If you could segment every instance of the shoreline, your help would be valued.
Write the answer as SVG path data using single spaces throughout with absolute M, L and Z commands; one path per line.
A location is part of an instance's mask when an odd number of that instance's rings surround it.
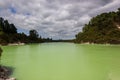
M 5 43 L 0 44 L 0 46 L 14 46 L 21 45 L 25 45 L 27 43 L 23 43 L 19 42 L 17 43 L 11 43 L 3 44 Z
M 93 45 L 113 45 L 120 46 L 120 43 L 115 44 L 111 43 L 99 43 L 87 42 L 83 42 L 79 43 L 73 42 L 76 44 L 80 44 Z
M 25 43 L 8 43 L 8 46 L 14 46 L 21 45 L 25 45 Z
M 99 43 L 87 42 L 75 43 L 77 42 L 71 42 L 69 43 L 80 44 L 93 45 L 98 45 L 96 44 L 101 45 L 120 45 L 120 44 L 116 43 L 118 44 L 108 43 Z M 0 46 L 17 46 L 22 45 L 20 46 L 25 45 L 27 44 L 25 43 L 17 42 L 19 43 L 12 43 L 4 44 L 0 44 Z M 52 42 L 43 42 L 46 43 L 54 43 Z M 67 43 L 66 41 L 65 43 Z M 32 44 L 34 44 L 33 42 Z M 59 42 L 58 41 L 58 43 L 59 43 Z

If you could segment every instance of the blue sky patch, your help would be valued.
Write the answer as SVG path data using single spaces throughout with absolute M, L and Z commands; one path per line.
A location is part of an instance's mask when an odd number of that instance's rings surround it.
M 11 12 L 15 14 L 16 12 L 17 14 L 17 10 L 13 7 L 11 7 L 9 8 Z
M 28 35 L 29 35 L 29 30 L 24 29 L 20 28 L 19 27 L 17 31 L 19 32 L 17 33 L 22 33 L 23 32 Z

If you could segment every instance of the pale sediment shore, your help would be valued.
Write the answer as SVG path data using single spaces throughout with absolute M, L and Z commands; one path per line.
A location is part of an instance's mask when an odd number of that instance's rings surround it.
M 0 78 L 0 80 L 17 80 L 14 78 L 10 78 L 4 79 Z
M 17 42 L 19 43 L 4 43 L 0 44 L 0 46 L 14 46 L 21 45 L 25 45 L 25 43 Z
M 112 45 L 114 44 L 106 43 L 99 43 L 87 42 L 82 42 L 79 44 L 94 44 L 92 45 L 96 44 L 107 45 Z
M 19 45 L 25 45 L 25 43 L 9 43 L 8 46 Z

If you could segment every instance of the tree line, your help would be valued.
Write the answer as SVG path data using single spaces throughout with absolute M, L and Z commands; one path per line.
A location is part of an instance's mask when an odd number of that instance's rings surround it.
M 85 24 L 85 25 L 82 30 L 82 32 L 79 32 L 76 36 L 75 42 L 78 43 L 83 43 L 87 42 L 92 43 L 99 43 L 104 44 L 104 43 L 119 44 L 120 42 L 120 8 L 115 12 L 103 13 L 94 17 L 90 20 L 88 24 Z
M 49 38 L 41 38 L 41 36 L 39 36 L 38 32 L 35 30 L 31 30 L 29 31 L 29 35 L 27 35 L 24 33 L 19 33 L 18 34 L 17 29 L 13 23 L 11 24 L 7 21 L 9 20 L 4 20 L 1 16 L 0 19 L 0 44 L 3 45 L 7 45 L 9 43 L 19 43 L 17 42 L 22 43 L 36 43 L 49 42 L 53 40 Z

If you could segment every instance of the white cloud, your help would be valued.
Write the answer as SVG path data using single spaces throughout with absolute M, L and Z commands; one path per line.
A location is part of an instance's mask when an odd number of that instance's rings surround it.
M 74 38 L 75 34 L 77 34 L 81 30 L 84 25 L 84 24 L 88 23 L 90 19 L 94 16 L 103 12 L 106 12 L 115 10 L 119 7 L 120 3 L 119 0 L 0 0 L 0 16 L 3 17 L 13 23 L 19 28 L 27 30 L 34 29 L 38 30 L 41 36 L 44 37 L 52 37 L 55 39 L 64 38 L 62 39 Z M 12 7 L 15 11 L 15 13 L 11 11 L 11 9 Z

